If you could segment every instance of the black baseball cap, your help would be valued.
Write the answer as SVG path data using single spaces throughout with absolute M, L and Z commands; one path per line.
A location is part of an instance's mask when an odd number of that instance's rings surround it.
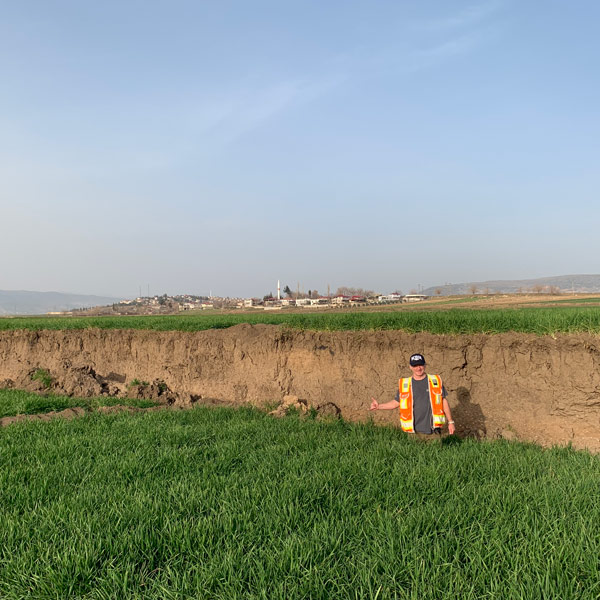
M 424 365 L 426 364 L 424 356 L 421 354 L 413 354 L 410 358 L 410 366 L 415 366 Z

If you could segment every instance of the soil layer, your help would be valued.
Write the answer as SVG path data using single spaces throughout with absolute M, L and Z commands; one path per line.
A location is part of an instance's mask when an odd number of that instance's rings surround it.
M 293 395 L 312 408 L 336 406 L 345 420 L 398 423 L 397 411 L 368 411 L 372 396 L 384 403 L 394 397 L 399 377 L 410 374 L 407 365 L 409 354 L 420 351 L 428 358 L 428 371 L 442 375 L 459 435 L 527 440 L 547 445 L 572 443 L 574 447 L 600 451 L 600 336 L 588 334 L 545 336 L 512 333 L 492 335 L 455 335 L 413 334 L 396 331 L 351 331 L 337 332 L 301 331 L 271 325 L 240 325 L 226 329 L 195 332 L 161 332 L 130 330 L 32 331 L 5 331 L 0 333 L 0 386 L 86 397 L 100 395 L 161 398 L 165 404 L 188 405 L 198 402 L 276 406 Z

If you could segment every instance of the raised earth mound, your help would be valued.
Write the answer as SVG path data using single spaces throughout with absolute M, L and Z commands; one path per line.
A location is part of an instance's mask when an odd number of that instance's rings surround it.
M 411 352 L 425 353 L 429 371 L 440 374 L 446 386 L 459 435 L 529 440 L 545 445 L 572 443 L 574 447 L 600 451 L 598 428 L 600 421 L 600 337 L 590 334 L 539 336 L 527 334 L 467 335 L 412 334 L 396 331 L 321 332 L 295 330 L 271 325 L 240 325 L 227 329 L 196 332 L 160 332 L 131 330 L 9 331 L 0 332 L 0 382 L 2 386 L 79 396 L 105 395 L 154 398 L 167 404 L 183 406 L 199 402 L 278 407 L 283 403 L 354 421 L 374 420 L 379 423 L 398 423 L 396 411 L 368 412 L 372 395 L 381 402 L 394 398 L 399 376 L 410 374 L 406 365 Z

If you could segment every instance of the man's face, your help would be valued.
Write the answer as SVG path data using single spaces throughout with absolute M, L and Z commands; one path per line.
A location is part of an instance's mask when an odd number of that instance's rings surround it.
M 425 365 L 418 365 L 416 366 L 410 366 L 410 368 L 412 372 L 414 377 L 418 380 L 423 378 L 425 374 Z

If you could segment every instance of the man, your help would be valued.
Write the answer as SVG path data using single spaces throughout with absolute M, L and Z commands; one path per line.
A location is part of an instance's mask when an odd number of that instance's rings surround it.
M 441 430 L 447 420 L 449 433 L 454 434 L 455 426 L 447 399 L 446 390 L 439 375 L 427 375 L 425 367 L 426 363 L 423 354 L 413 354 L 410 358 L 410 368 L 412 372 L 412 377 L 400 379 L 396 399 L 380 405 L 374 397 L 369 410 L 392 410 L 400 407 L 400 421 L 402 429 L 406 432 L 419 434 L 419 437 L 427 437 L 441 434 Z

